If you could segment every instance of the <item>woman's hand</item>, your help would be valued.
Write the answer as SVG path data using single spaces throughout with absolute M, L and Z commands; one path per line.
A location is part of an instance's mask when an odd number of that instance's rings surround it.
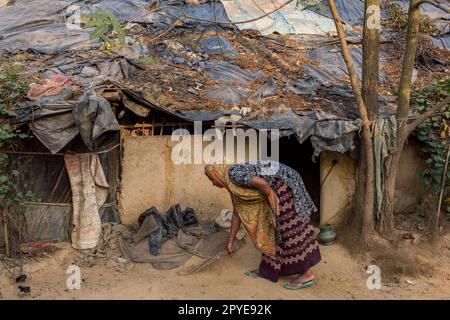
M 229 240 L 227 244 L 226 249 L 229 255 L 232 254 L 234 245 L 234 240 Z

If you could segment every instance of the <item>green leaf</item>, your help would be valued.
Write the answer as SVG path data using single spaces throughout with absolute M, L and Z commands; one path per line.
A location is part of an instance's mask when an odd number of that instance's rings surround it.
M 109 30 L 109 26 L 105 24 L 100 24 L 102 25 L 97 26 L 95 30 L 90 34 L 90 38 L 93 39 L 95 39 L 100 38 L 100 37 L 105 35 Z

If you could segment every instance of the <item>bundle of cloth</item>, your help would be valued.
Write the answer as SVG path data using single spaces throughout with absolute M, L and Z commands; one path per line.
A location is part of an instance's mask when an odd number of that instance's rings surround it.
M 218 224 L 215 220 L 200 221 L 192 208 L 181 209 L 180 204 L 175 204 L 164 214 L 160 213 L 156 208 L 152 207 L 141 214 L 138 219 L 138 228 L 133 232 L 122 233 L 119 239 L 123 257 L 130 261 L 151 263 L 154 268 L 167 270 L 177 268 L 191 261 L 188 265 L 190 270 L 194 272 L 216 260 L 227 253 L 225 249 L 229 236 L 229 229 L 221 223 Z M 236 251 L 242 244 L 239 240 L 236 244 Z M 223 220 L 220 213 L 217 221 Z

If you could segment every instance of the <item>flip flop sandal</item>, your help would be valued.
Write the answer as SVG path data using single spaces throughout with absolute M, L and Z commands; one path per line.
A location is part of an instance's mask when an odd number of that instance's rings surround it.
M 298 280 L 294 280 L 290 282 L 285 284 L 283 287 L 289 290 L 297 290 L 311 286 L 316 282 L 314 280 L 310 280 L 305 282 Z
M 262 277 L 259 274 L 258 270 L 249 270 L 245 272 L 244 271 L 244 275 L 248 277 L 255 278 Z

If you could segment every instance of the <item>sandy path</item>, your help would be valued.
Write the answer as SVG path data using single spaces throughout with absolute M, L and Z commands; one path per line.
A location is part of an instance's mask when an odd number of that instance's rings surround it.
M 315 286 L 300 291 L 289 291 L 282 287 L 288 278 L 283 278 L 276 284 L 263 279 L 252 279 L 244 276 L 243 272 L 258 265 L 259 256 L 248 241 L 242 249 L 231 256 L 226 257 L 196 274 L 185 276 L 178 275 L 176 270 L 164 271 L 153 269 L 150 264 L 131 264 L 124 270 L 119 268 L 115 261 L 105 262 L 89 268 L 81 268 L 81 275 L 84 280 L 80 290 L 67 290 L 66 285 L 66 269 L 75 259 L 77 252 L 71 249 L 69 244 L 61 244 L 62 248 L 53 257 L 26 267 L 29 278 L 25 284 L 31 286 L 32 294 L 22 298 L 18 293 L 17 285 L 5 271 L 0 277 L 0 292 L 3 299 L 209 299 L 412 299 L 416 298 L 427 299 L 450 299 L 449 275 L 447 274 L 432 278 L 402 278 L 397 284 L 384 281 L 381 290 L 368 290 L 366 284 L 367 275 L 363 265 L 356 262 L 344 247 L 338 244 L 321 248 L 323 259 L 321 263 L 313 269 L 317 279 Z

